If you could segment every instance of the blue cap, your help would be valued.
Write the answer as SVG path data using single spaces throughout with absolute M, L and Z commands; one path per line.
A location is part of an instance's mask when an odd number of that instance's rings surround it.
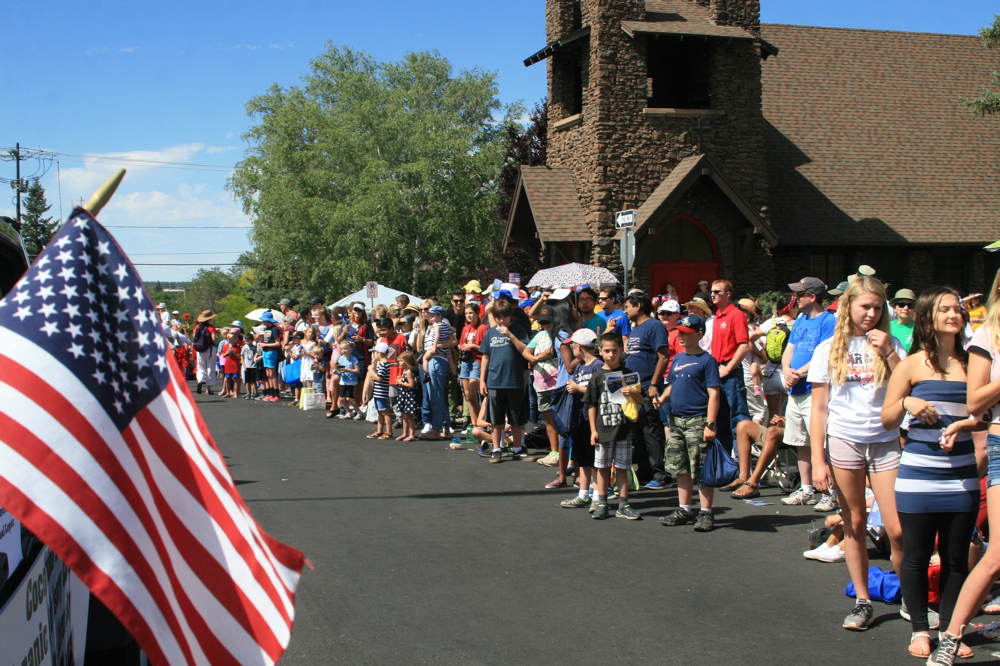
M 683 333 L 692 333 L 699 332 L 704 333 L 706 330 L 705 321 L 701 316 L 690 314 L 679 320 L 675 326 L 676 329 Z
M 520 307 L 529 307 L 535 304 L 535 300 L 531 298 L 528 298 L 521 301 L 520 302 Z
M 434 305 L 428 309 L 428 313 L 434 315 L 445 316 L 446 313 L 443 307 L 439 305 Z
M 513 294 L 508 290 L 507 289 L 503 289 L 498 292 L 496 296 L 497 298 L 502 297 L 504 297 L 513 298 Z

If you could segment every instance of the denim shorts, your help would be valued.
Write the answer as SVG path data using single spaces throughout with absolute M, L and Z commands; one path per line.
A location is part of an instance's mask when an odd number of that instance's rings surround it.
M 988 434 L 986 443 L 988 467 L 987 478 L 987 488 L 991 487 L 995 485 L 1000 485 L 1000 436 L 991 434 Z
M 481 375 L 481 361 L 462 361 L 460 365 L 460 371 L 459 378 L 462 379 L 479 380 Z
M 388 398 L 374 398 L 375 406 L 377 411 L 383 412 L 388 411 L 390 407 Z

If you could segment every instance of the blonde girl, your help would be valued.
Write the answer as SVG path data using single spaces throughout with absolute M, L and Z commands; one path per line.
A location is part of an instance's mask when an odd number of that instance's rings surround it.
M 899 429 L 886 430 L 881 423 L 881 412 L 891 371 L 906 354 L 898 342 L 890 336 L 886 290 L 875 277 L 858 275 L 841 297 L 833 337 L 819 344 L 813 355 L 807 379 L 812 383 L 812 410 L 810 426 L 814 486 L 821 493 L 835 487 L 840 504 L 845 534 L 843 548 L 857 598 L 856 606 L 843 622 L 844 629 L 863 632 L 871 625 L 873 614 L 868 587 L 868 555 L 866 545 L 866 521 L 865 482 L 867 476 L 879 507 L 886 532 L 891 544 L 894 569 L 900 571 L 903 548 L 894 490 L 900 456 Z
M 399 357 L 398 361 L 401 371 L 398 381 L 398 399 L 397 406 L 402 413 L 402 435 L 396 440 L 409 442 L 416 441 L 415 422 L 416 402 L 415 391 L 418 374 L 416 358 L 412 352 L 404 352 Z

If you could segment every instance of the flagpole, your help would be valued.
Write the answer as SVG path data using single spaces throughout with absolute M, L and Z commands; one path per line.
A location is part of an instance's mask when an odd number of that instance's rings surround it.
M 92 196 L 83 208 L 89 212 L 94 218 L 112 197 L 127 171 L 124 169 L 118 169 L 113 176 L 106 181 Z

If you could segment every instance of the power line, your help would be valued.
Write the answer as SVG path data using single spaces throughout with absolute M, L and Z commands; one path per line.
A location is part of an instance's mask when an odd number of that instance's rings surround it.
M 89 163 L 157 168 L 206 171 L 220 171 L 231 172 L 235 170 L 235 166 L 229 165 L 218 165 L 157 160 L 109 155 L 75 154 L 37 149 L 21 150 L 28 157 L 46 158 L 50 163 L 54 158 L 62 158 L 63 161 Z
M 204 262 L 202 263 L 134 263 L 133 266 L 249 266 L 253 264 L 241 263 L 226 263 Z
M 203 255 L 208 254 L 212 255 L 217 254 L 242 254 L 242 252 L 230 251 L 222 251 L 218 252 L 173 252 L 151 253 L 130 253 L 129 256 L 143 256 L 166 255 L 174 256 L 177 255 Z
M 251 225 L 237 226 L 209 226 L 155 226 L 133 225 L 103 225 L 104 227 L 109 228 L 147 229 L 246 229 L 251 228 Z

